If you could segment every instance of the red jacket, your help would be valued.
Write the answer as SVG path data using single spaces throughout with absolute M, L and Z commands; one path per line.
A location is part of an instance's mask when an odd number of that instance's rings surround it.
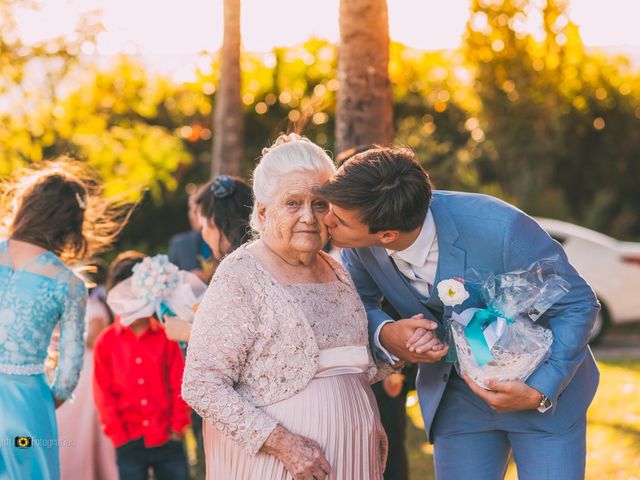
M 180 396 L 184 362 L 182 353 L 177 343 L 168 339 L 163 328 L 155 319 L 151 318 L 148 328 L 137 337 L 130 328 L 121 325 L 118 319 L 100 334 L 94 345 L 94 398 L 105 433 L 116 447 L 143 436 L 146 447 L 158 446 L 167 442 L 171 431 L 181 433 L 189 423 L 190 409 Z

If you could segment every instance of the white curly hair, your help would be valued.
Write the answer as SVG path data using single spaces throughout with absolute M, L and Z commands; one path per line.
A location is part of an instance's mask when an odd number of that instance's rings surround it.
M 280 135 L 271 146 L 262 150 L 262 156 L 259 163 L 253 172 L 253 192 L 255 200 L 250 222 L 251 226 L 255 231 L 259 231 L 258 210 L 258 205 L 269 205 L 274 201 L 282 179 L 295 172 L 315 172 L 331 176 L 336 171 L 336 167 L 326 151 L 305 137 L 294 133 Z

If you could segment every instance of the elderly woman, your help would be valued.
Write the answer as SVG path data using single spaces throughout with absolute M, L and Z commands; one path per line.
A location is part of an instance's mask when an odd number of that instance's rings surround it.
M 304 138 L 290 135 L 281 137 L 264 154 L 254 173 L 254 207 L 251 226 L 259 232 L 260 239 L 239 248 L 222 261 L 196 315 L 189 348 L 182 389 L 183 397 L 205 420 L 205 445 L 208 479 L 337 479 L 364 480 L 381 479 L 386 455 L 386 440 L 375 401 L 369 385 L 376 370 L 369 353 L 366 314 L 349 276 L 339 264 L 321 250 L 328 238 L 327 227 L 320 221 L 329 207 L 327 202 L 313 193 L 313 188 L 323 183 L 334 173 L 335 167 L 323 149 Z

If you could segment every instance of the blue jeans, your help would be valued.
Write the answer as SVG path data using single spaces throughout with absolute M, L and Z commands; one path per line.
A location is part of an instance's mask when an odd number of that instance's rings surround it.
M 120 478 L 128 480 L 147 480 L 149 467 L 153 469 L 155 480 L 189 480 L 189 474 L 188 463 L 182 442 L 171 440 L 163 445 L 156 447 L 145 447 L 143 439 L 141 438 L 126 443 L 115 450 Z

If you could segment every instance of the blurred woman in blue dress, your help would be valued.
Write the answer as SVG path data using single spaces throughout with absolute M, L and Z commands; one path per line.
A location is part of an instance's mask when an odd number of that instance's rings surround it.
M 59 448 L 73 448 L 72 442 L 58 438 L 55 409 L 72 396 L 83 363 L 86 296 L 85 284 L 65 263 L 93 254 L 109 245 L 121 228 L 124 210 L 109 205 L 100 197 L 100 183 L 94 179 L 82 164 L 65 157 L 53 162 L 45 162 L 39 169 L 20 171 L 15 183 L 4 183 L 1 203 L 4 232 L 0 241 L 0 426 L 0 479 L 33 479 L 46 480 L 59 478 Z M 47 382 L 43 371 L 52 332 L 58 323 L 60 331 L 59 361 L 52 385 Z

